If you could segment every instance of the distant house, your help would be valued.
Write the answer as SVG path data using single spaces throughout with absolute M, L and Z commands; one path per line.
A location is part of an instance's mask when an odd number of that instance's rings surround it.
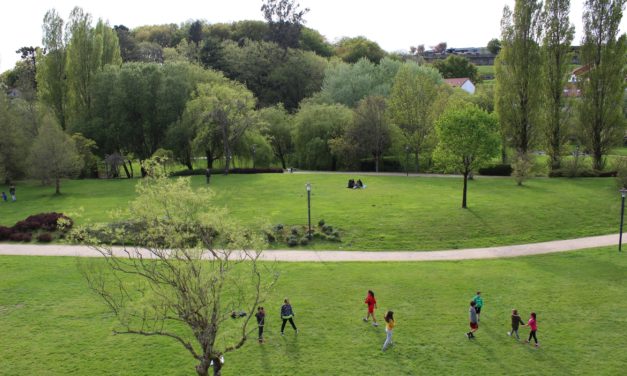
M 571 72 L 570 76 L 563 90 L 564 96 L 569 97 L 577 97 L 581 96 L 581 92 L 578 86 L 578 82 L 581 80 L 581 76 L 588 72 L 590 69 L 590 65 L 585 65 L 575 69 Z
M 469 78 L 451 78 L 443 80 L 447 83 L 447 84 L 453 87 L 458 87 L 467 92 L 471 94 L 475 94 L 475 85 L 471 82 Z

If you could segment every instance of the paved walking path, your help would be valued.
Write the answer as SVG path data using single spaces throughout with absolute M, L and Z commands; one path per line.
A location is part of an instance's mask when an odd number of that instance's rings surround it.
M 598 247 L 617 245 L 619 238 L 618 234 L 519 245 L 456 250 L 429 251 L 329 251 L 291 250 L 267 250 L 262 253 L 262 259 L 269 261 L 300 262 L 334 262 L 429 261 L 436 261 L 505 258 L 570 251 Z M 100 253 L 86 246 L 72 245 L 0 244 L 0 255 L 49 256 L 101 257 Z M 114 253 L 121 256 L 125 255 L 123 248 L 114 248 Z M 142 257 L 151 257 L 147 251 L 141 250 Z

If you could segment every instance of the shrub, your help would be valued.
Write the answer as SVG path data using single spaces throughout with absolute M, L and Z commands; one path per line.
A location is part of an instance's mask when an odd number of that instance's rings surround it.
M 297 246 L 299 243 L 299 242 L 298 238 L 294 236 L 290 236 L 287 241 L 288 246 L 293 247 Z
M 511 176 L 512 172 L 512 166 L 508 164 L 497 164 L 499 165 L 487 166 L 489 167 L 480 168 L 478 171 L 480 175 L 491 176 Z
M 291 234 L 295 236 L 299 235 L 299 228 L 297 226 L 293 226 L 291 229 Z
M 58 220 L 64 218 L 64 230 L 67 230 L 73 226 L 73 222 L 70 218 L 65 216 L 61 213 L 51 212 L 53 213 L 42 213 L 29 216 L 25 220 L 17 222 L 13 227 L 16 232 L 24 232 L 40 230 L 53 231 L 57 230 Z
M 8 227 L 0 226 L 0 241 L 7 240 L 8 240 L 13 232 L 13 229 Z
M 322 227 L 326 224 L 325 223 L 324 219 L 322 219 L 318 222 L 318 226 L 321 227 Z
M 53 237 L 51 233 L 42 233 L 37 236 L 38 243 L 39 242 L 43 242 L 48 243 L 52 241 L 53 239 Z
M 284 225 L 282 224 L 278 224 L 274 226 L 274 230 L 275 232 L 279 232 L 283 231 L 284 227 Z
M 324 225 L 323 227 L 322 225 L 322 230 L 325 234 L 330 235 L 333 231 L 333 227 L 329 225 Z
M 523 182 L 529 178 L 532 172 L 532 169 L 534 165 L 532 157 L 528 154 L 518 155 L 515 162 L 512 165 L 512 175 L 514 179 L 519 186 L 523 184 Z
M 303 245 L 304 246 L 308 244 L 309 243 L 309 239 L 305 236 L 300 239 L 300 245 Z
M 30 242 L 32 239 L 32 234 L 28 232 L 14 232 L 9 236 L 9 240 L 19 242 Z

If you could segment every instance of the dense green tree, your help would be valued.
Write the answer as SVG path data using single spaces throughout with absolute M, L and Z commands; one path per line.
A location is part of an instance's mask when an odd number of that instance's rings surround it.
M 91 86 L 93 79 L 98 71 L 102 70 L 105 65 L 110 64 L 120 65 L 122 61 L 120 54 L 119 44 L 116 33 L 100 19 L 94 29 L 91 24 L 92 20 L 90 14 L 86 13 L 80 8 L 76 7 L 71 12 L 66 34 L 71 36 L 67 47 L 67 58 L 66 69 L 68 89 L 68 111 L 74 126 L 85 121 L 91 107 Z
M 235 22 L 230 25 L 231 31 L 228 38 L 221 38 L 224 39 L 229 39 L 238 42 L 243 42 L 244 40 L 259 41 L 268 39 L 270 34 L 270 28 L 267 22 L 252 20 L 244 20 Z
M 267 139 L 272 148 L 273 153 L 281 163 L 283 169 L 287 169 L 287 158 L 294 151 L 293 134 L 293 122 L 291 117 L 281 104 L 275 106 L 262 109 L 259 114 L 259 118 L 261 123 L 261 132 Z
M 441 74 L 443 78 L 469 78 L 474 83 L 478 83 L 479 77 L 477 67 L 466 58 L 462 56 L 454 55 L 449 55 L 445 60 L 436 60 L 433 65 Z
M 541 58 L 539 41 L 541 36 L 541 13 L 542 9 L 540 0 L 516 0 L 513 12 L 507 5 L 504 9 L 501 25 L 502 29 L 502 36 L 501 40 L 502 48 L 496 60 L 496 108 L 503 131 L 503 135 L 520 156 L 528 153 L 536 141 L 540 129 L 539 125 L 542 81 L 541 68 Z
M 320 90 L 324 76 L 326 61 L 313 53 L 294 49 L 284 50 L 275 43 L 246 41 L 241 47 L 233 42 L 222 42 L 222 58 L 225 74 L 230 78 L 245 84 L 248 89 L 252 91 L 259 100 L 259 105 L 263 107 L 283 102 L 288 110 L 294 110 L 302 99 Z
M 550 159 L 550 169 L 560 169 L 563 146 L 567 139 L 568 133 L 566 129 L 569 121 L 569 110 L 566 106 L 564 94 L 564 88 L 569 77 L 570 64 L 572 60 L 570 51 L 574 33 L 574 26 L 569 22 L 570 0 L 545 0 L 543 16 L 544 34 L 542 48 L 544 96 L 544 130 L 546 149 Z
M 337 166 L 337 159 L 331 152 L 329 142 L 334 139 L 342 136 L 346 128 L 352 121 L 352 111 L 348 108 L 342 105 L 334 104 L 335 105 L 322 104 L 304 103 L 294 118 L 295 126 L 294 141 L 298 165 L 302 168 L 317 170 L 335 170 Z
M 593 156 L 593 168 L 601 170 L 604 166 L 604 156 L 612 145 L 618 144 L 623 137 L 624 118 L 622 114 L 621 103 L 624 95 L 627 58 L 627 35 L 619 33 L 626 0 L 586 0 L 584 14 L 584 36 L 580 54 L 581 63 L 590 69 L 578 80 L 582 95 L 579 110 L 579 116 L 582 132 L 582 139 Z
M 175 24 L 164 24 L 162 25 L 147 25 L 138 27 L 132 30 L 132 34 L 138 43 L 145 42 L 150 42 L 158 44 L 163 48 L 175 48 L 181 41 L 187 37 L 186 31 Z
M 364 155 L 373 158 L 375 162 L 375 172 L 379 172 L 380 163 L 384 154 L 391 145 L 391 130 L 388 118 L 386 114 L 386 103 L 385 98 L 378 96 L 369 96 L 361 100 L 354 112 L 354 119 L 352 124 L 348 126 L 345 135 L 348 140 L 355 145 L 360 155 Z
M 276 43 L 284 49 L 291 48 L 298 48 L 302 26 L 305 22 L 304 17 L 309 11 L 309 8 L 300 9 L 300 5 L 294 0 L 263 0 L 263 4 L 261 10 L 269 26 L 270 31 L 269 40 Z
M 48 11 L 44 17 L 42 42 L 46 55 L 41 50 L 37 58 L 39 68 L 37 72 L 38 90 L 38 96 L 41 101 L 50 107 L 53 111 L 57 120 L 63 129 L 66 129 L 67 117 L 66 113 L 67 99 L 66 62 L 67 54 L 63 29 L 64 20 L 58 15 L 57 11 L 53 9 Z
M 336 43 L 335 54 L 347 63 L 355 63 L 364 57 L 377 65 L 386 55 L 386 52 L 375 42 L 368 39 L 362 36 L 359 36 L 354 38 L 345 37 Z
M 475 104 L 480 108 L 484 110 L 489 113 L 494 112 L 495 94 L 495 88 L 493 84 L 477 84 L 475 94 L 471 96 L 470 101 Z
M 438 144 L 434 153 L 434 159 L 446 168 L 463 174 L 463 189 L 462 208 L 467 208 L 467 182 L 470 174 L 497 155 L 499 150 L 500 138 L 498 131 L 498 123 L 495 117 L 473 105 L 466 105 L 459 107 L 452 107 L 446 110 L 438 120 L 436 124 L 436 128 L 438 139 Z
M 126 26 L 122 25 L 115 25 L 114 29 L 117 35 L 120 47 L 120 53 L 122 61 L 125 62 L 138 61 L 138 44 L 131 32 Z
M 94 151 L 98 148 L 95 141 L 87 138 L 78 132 L 70 136 L 74 142 L 77 151 L 81 161 L 82 161 L 82 168 L 78 176 L 81 178 L 98 178 L 98 159 L 94 153 Z
M 199 45 L 203 38 L 203 22 L 199 20 L 195 20 L 189 27 L 188 36 L 188 40 L 193 43 L 194 43 L 196 47 L 199 47 Z
M 77 176 L 84 165 L 77 150 L 74 140 L 61 129 L 51 117 L 47 117 L 42 124 L 30 150 L 30 155 L 28 159 L 31 176 L 46 182 L 50 181 L 54 181 L 55 185 L 55 193 L 60 195 L 60 180 L 63 178 L 69 178 Z
M 303 27 L 301 31 L 300 40 L 300 48 L 306 50 L 314 52 L 318 55 L 324 57 L 331 57 L 334 53 L 334 49 L 332 45 L 327 41 L 325 37 L 321 35 L 318 31 L 307 27 Z
M 26 169 L 25 162 L 28 149 L 27 144 L 28 136 L 25 131 L 21 117 L 16 112 L 14 106 L 4 92 L 0 90 L 0 136 L 0 168 L 0 177 L 7 185 L 15 179 L 23 176 Z
M 493 54 L 496 55 L 500 52 L 501 47 L 501 43 L 499 39 L 497 38 L 493 38 L 488 42 L 487 47 L 488 51 Z
M 389 100 L 388 112 L 391 122 L 400 128 L 403 135 L 403 142 L 414 156 L 416 173 L 420 171 L 419 156 L 428 150 L 434 143 L 434 125 L 441 109 L 437 102 L 441 99 L 441 90 L 442 78 L 438 71 L 431 67 L 404 65 L 399 71 L 395 78 Z
M 403 63 L 387 58 L 382 59 L 380 63 L 376 65 L 367 59 L 363 58 L 354 64 L 350 64 L 335 60 L 330 63 L 326 69 L 322 89 L 320 95 L 327 103 L 340 103 L 349 107 L 354 107 L 359 101 L 368 96 L 381 96 L 385 97 L 389 96 L 395 77 Z M 405 64 L 416 65 L 410 62 Z

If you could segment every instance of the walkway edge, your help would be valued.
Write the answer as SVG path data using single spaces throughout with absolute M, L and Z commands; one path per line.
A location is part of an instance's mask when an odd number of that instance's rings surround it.
M 617 245 L 619 238 L 619 234 L 607 235 L 520 245 L 504 246 L 455 250 L 429 251 L 329 251 L 295 250 L 267 250 L 262 252 L 261 259 L 267 261 L 296 262 L 385 262 L 414 261 L 448 261 L 482 259 L 509 258 L 571 251 L 585 249 Z M 86 246 L 75 245 L 0 244 L 0 255 L 27 256 L 101 257 L 100 253 Z M 125 255 L 121 247 L 117 247 L 114 252 L 121 257 Z M 142 253 L 142 257 L 150 257 L 146 250 Z

